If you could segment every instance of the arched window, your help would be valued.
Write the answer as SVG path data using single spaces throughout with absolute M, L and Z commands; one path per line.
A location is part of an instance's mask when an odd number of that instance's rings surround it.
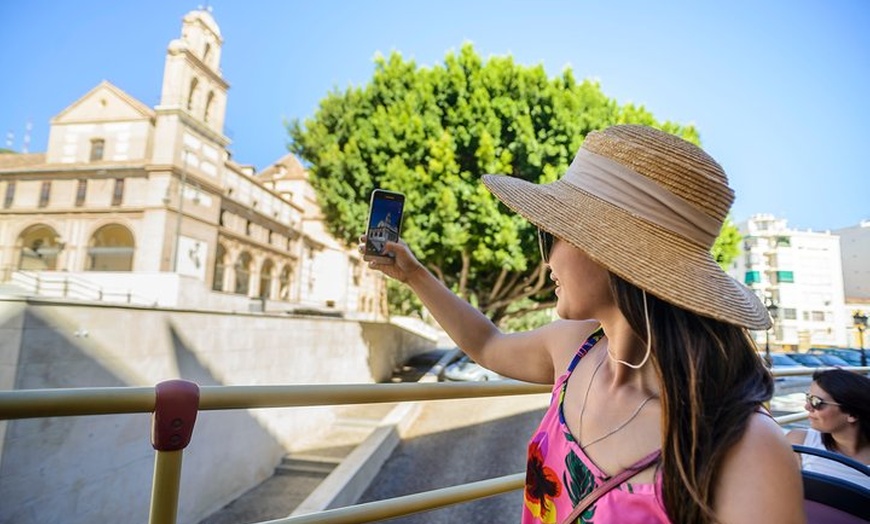
M 204 63 L 208 65 L 208 61 L 211 49 L 210 43 L 206 43 L 205 46 L 202 59 L 203 63 Z
M 238 294 L 247 295 L 249 291 L 250 268 L 252 259 L 251 255 L 247 252 L 242 252 L 234 265 L 236 279 L 234 292 Z
M 214 92 L 210 91 L 207 96 L 207 99 L 204 114 L 203 120 L 208 123 L 209 122 L 210 114 L 214 99 Z
M 215 261 L 212 289 L 216 291 L 223 291 L 223 287 L 225 268 L 226 249 L 220 242 L 217 247 Z
M 116 224 L 111 224 L 100 227 L 92 236 L 88 246 L 87 271 L 132 271 L 135 248 L 133 236 L 129 229 L 122 225 Z
M 187 104 L 187 110 L 192 111 L 193 109 L 195 94 L 198 84 L 198 78 L 193 78 L 190 84 L 190 87 Z
M 261 267 L 260 276 L 259 289 L 258 296 L 262 298 L 270 298 L 272 278 L 272 274 L 274 265 L 271 259 L 266 259 Z
M 63 247 L 58 234 L 52 227 L 42 224 L 38 224 L 25 229 L 18 238 L 18 245 L 21 249 L 18 268 L 22 270 L 56 270 L 58 256 Z
M 290 265 L 286 265 L 282 270 L 279 277 L 279 283 L 280 283 L 278 299 L 284 301 L 292 301 L 292 286 L 293 282 L 292 277 L 292 268 Z

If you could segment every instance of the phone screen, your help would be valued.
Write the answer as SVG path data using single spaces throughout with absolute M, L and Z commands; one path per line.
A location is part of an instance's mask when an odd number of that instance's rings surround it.
M 366 234 L 367 239 L 364 260 L 370 260 L 389 256 L 383 252 L 387 241 L 398 241 L 401 228 L 405 196 L 400 193 L 377 189 L 372 192 Z

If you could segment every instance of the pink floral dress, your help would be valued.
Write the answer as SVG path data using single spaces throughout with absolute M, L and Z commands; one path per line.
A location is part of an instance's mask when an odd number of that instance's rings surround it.
M 576 503 L 608 478 L 583 451 L 565 423 L 563 403 L 567 381 L 579 361 L 605 335 L 600 327 L 582 345 L 565 372 L 554 385 L 551 403 L 536 432 L 529 443 L 522 524 L 561 524 L 568 517 Z M 599 524 L 670 523 L 661 499 L 661 476 L 657 475 L 655 484 L 642 484 L 626 481 L 604 495 L 578 518 L 577 523 Z

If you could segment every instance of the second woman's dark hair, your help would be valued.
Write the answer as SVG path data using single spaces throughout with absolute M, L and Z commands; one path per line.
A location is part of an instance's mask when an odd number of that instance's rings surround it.
M 721 464 L 727 452 L 742 436 L 753 413 L 772 397 L 774 386 L 773 379 L 756 352 L 755 345 L 744 328 L 701 316 L 673 305 L 646 293 L 652 342 L 652 361 L 656 367 L 661 386 L 662 428 L 663 433 L 662 456 L 663 499 L 668 515 L 673 522 L 688 523 L 710 523 L 716 520 L 713 511 L 713 492 Z M 611 273 L 611 284 L 618 306 L 639 338 L 645 341 L 647 336 L 643 291 Z
M 857 418 L 861 433 L 866 440 L 870 441 L 870 378 L 850 371 L 839 369 L 816 371 L 813 375 L 813 381 L 832 397 L 833 401 L 839 404 L 842 411 Z M 822 433 L 822 441 L 828 449 L 833 449 L 833 437 L 827 433 Z

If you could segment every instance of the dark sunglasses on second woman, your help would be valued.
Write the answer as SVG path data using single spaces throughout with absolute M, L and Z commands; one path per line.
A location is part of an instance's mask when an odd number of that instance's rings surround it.
M 813 395 L 809 393 L 806 393 L 806 403 L 814 410 L 818 410 L 822 409 L 825 405 L 833 405 L 840 406 L 841 404 L 834 402 L 824 400 L 817 396 Z
M 554 239 L 553 235 L 539 228 L 538 229 L 538 240 L 541 257 L 544 263 L 549 263 L 549 256 L 552 249 L 554 243 Z

